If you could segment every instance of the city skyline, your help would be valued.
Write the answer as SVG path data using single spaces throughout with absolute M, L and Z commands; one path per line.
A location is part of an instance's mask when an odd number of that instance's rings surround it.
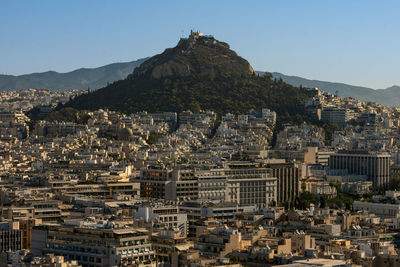
M 6 37 L 6 41 L 0 44 L 0 73 L 14 75 L 48 71 L 66 72 L 83 67 L 88 68 L 97 67 L 116 62 L 124 62 L 155 55 L 163 52 L 166 47 L 173 47 L 181 37 L 187 36 L 191 29 L 199 30 L 206 34 L 214 35 L 218 40 L 228 42 L 238 54 L 248 60 L 254 69 L 261 71 L 274 71 L 306 78 L 358 85 L 381 89 L 400 84 L 396 71 L 396 63 L 400 58 L 396 53 L 400 39 L 397 34 L 400 29 L 396 14 L 400 6 L 394 1 L 386 1 L 382 4 L 371 1 L 340 1 L 319 3 L 315 0 L 306 3 L 294 2 L 289 4 L 269 2 L 263 3 L 254 1 L 246 5 L 235 2 L 202 3 L 198 4 L 175 1 L 167 4 L 155 1 L 140 4 L 121 1 L 110 3 L 97 1 L 53 3 L 49 1 L 34 2 L 20 1 L 5 1 L 0 23 L 6 27 L 0 27 L 0 34 Z
M 0 72 L 58 71 L 19 76 L 0 76 L 0 266 L 133 267 L 218 267 L 271 266 L 294 267 L 374 267 L 399 266 L 400 258 L 400 86 L 379 90 L 329 82 L 314 81 L 270 72 L 274 71 L 302 77 L 380 87 L 400 83 L 396 74 L 398 31 L 395 3 L 378 4 L 365 1 L 250 2 L 245 4 L 233 1 L 190 3 L 179 2 L 77 1 L 67 2 L 50 2 L 7 1 L 0 13 L 0 35 L 8 37 L 0 45 Z M 119 64 L 109 63 L 138 60 Z

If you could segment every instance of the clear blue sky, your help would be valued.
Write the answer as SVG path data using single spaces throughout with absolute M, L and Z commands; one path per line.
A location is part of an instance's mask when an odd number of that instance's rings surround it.
M 376 88 L 383 88 L 396 84 L 400 85 L 400 1 L 339 0 L 245 1 L 204 0 L 200 1 L 169 1 L 71 0 L 59 1 L 25 0 L 0 0 L 0 74 L 21 74 L 51 70 L 64 72 L 83 67 L 96 67 L 115 62 L 125 62 L 153 55 L 162 52 L 165 48 L 175 46 L 182 34 L 187 35 L 192 28 L 214 36 L 218 39 L 229 43 L 238 54 L 247 59 L 256 70 L 281 72 L 286 74 L 321 80 L 336 81 Z

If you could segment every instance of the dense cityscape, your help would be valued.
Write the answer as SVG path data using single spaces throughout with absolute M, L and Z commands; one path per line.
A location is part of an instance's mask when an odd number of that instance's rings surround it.
M 171 0 L 126 1 L 86 0 L 52 1 L 0 0 L 0 113 L 0 267 L 400 267 L 400 76 L 398 71 L 400 59 L 400 1 L 390 0 L 281 1 Z
M 285 124 L 276 133 L 277 115 L 272 109 L 250 110 L 245 114 L 225 114 L 219 119 L 214 111 L 147 113 L 124 114 L 108 110 L 84 111 L 86 121 L 81 123 L 52 120 L 32 120 L 26 115 L 29 108 L 38 110 L 37 117 L 45 117 L 61 102 L 85 92 L 75 91 L 60 93 L 43 90 L 25 90 L 2 93 L 0 118 L 1 174 L 1 261 L 32 266 L 223 266 L 370 266 L 374 263 L 397 261 L 400 223 L 400 192 L 399 115 L 400 109 L 338 96 L 315 89 L 315 96 L 303 103 L 305 110 L 317 120 L 335 125 L 330 139 L 323 128 L 305 123 L 298 125 Z

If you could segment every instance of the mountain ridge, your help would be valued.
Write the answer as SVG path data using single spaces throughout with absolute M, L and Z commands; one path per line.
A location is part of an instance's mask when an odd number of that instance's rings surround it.
M 33 73 L 20 75 L 8 75 L 0 74 L 0 90 L 9 91 L 23 89 L 48 89 L 54 91 L 61 91 L 71 89 L 85 90 L 89 88 L 92 89 L 97 89 L 103 87 L 109 83 L 126 78 L 128 74 L 132 73 L 132 70 L 149 58 L 143 58 L 134 61 L 113 63 L 95 68 L 81 68 L 62 73 L 51 70 L 50 71 Z
M 301 86 L 313 88 L 317 87 L 323 91 L 335 94 L 337 91 L 340 97 L 352 97 L 361 101 L 368 102 L 376 102 L 384 105 L 391 106 L 400 106 L 400 86 L 394 85 L 385 89 L 374 89 L 366 87 L 353 85 L 337 82 L 331 82 L 309 79 L 304 78 L 297 76 L 293 76 L 287 75 L 277 72 L 271 72 L 273 78 L 277 79 L 281 79 L 285 82 L 290 84 L 294 86 Z M 258 72 L 260 75 L 266 72 Z

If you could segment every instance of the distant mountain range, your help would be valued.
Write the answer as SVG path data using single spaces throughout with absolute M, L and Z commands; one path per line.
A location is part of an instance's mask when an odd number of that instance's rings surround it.
M 69 89 L 78 89 L 85 90 L 89 88 L 93 90 L 101 88 L 112 82 L 124 79 L 137 67 L 150 58 L 144 58 L 135 61 L 120 63 L 115 63 L 96 68 L 83 68 L 65 73 L 59 73 L 54 71 L 50 71 L 41 73 L 35 73 L 17 76 L 9 75 L 0 75 L 0 90 L 11 90 L 35 88 L 40 89 L 47 89 L 55 91 L 61 91 Z M 377 90 L 370 88 L 339 83 L 307 79 L 296 76 L 290 76 L 276 72 L 272 72 L 273 78 L 278 79 L 282 78 L 283 81 L 294 86 L 313 87 L 317 87 L 321 90 L 335 94 L 337 91 L 340 97 L 351 97 L 363 101 L 373 101 L 384 105 L 393 106 L 400 106 L 400 86 L 394 86 L 384 89 Z M 265 72 L 258 71 L 259 75 Z
M 361 101 L 370 102 L 370 101 L 379 103 L 384 105 L 391 106 L 400 106 L 400 86 L 394 86 L 384 89 L 379 89 L 377 90 L 365 87 L 349 85 L 348 84 L 322 81 L 306 79 L 301 77 L 295 76 L 291 76 L 285 75 L 281 73 L 273 72 L 272 74 L 273 78 L 278 79 L 282 78 L 283 81 L 294 86 L 298 86 L 309 87 L 313 88 L 316 87 L 323 91 L 328 92 L 335 94 L 337 92 L 340 97 L 352 97 Z M 264 72 L 258 72 L 261 74 Z
M 134 61 L 122 63 L 115 63 L 96 68 L 82 68 L 66 73 L 59 73 L 54 71 L 50 71 L 41 73 L 35 73 L 17 76 L 11 75 L 0 75 L 0 90 L 9 90 L 28 89 L 32 88 L 39 89 L 48 89 L 54 91 L 61 91 L 71 89 L 76 89 L 85 90 L 89 88 L 92 89 L 97 89 L 105 86 L 109 83 L 126 78 L 128 74 L 131 74 L 135 68 L 148 59 L 149 58 L 145 58 Z

